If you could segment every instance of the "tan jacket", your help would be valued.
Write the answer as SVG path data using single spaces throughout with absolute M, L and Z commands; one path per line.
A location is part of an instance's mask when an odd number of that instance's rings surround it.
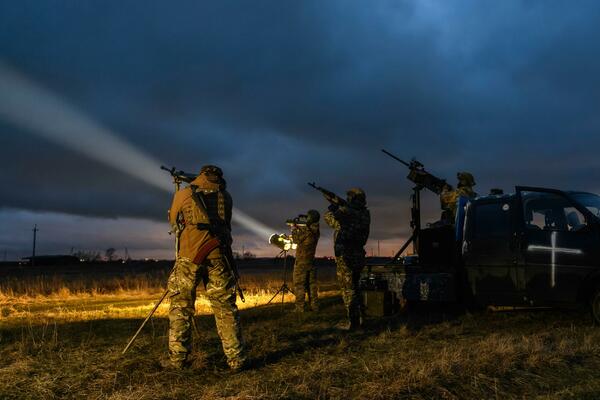
M 232 202 L 231 197 L 227 191 L 203 179 L 199 176 L 191 185 L 175 193 L 169 212 L 169 221 L 172 226 L 176 224 L 179 218 L 183 220 L 184 228 L 180 235 L 179 244 L 179 256 L 191 259 L 195 257 L 200 247 L 214 236 L 215 232 L 210 233 L 207 227 L 210 222 L 219 225 L 219 237 L 225 245 L 230 245 L 231 239 L 231 218 Z M 192 186 L 203 193 L 205 202 L 208 210 L 204 210 L 198 206 L 193 198 Z M 217 248 L 208 258 L 213 258 L 219 256 Z

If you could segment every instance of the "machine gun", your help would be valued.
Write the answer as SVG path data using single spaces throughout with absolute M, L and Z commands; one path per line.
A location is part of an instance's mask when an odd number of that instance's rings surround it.
M 406 249 L 412 242 L 413 246 L 413 252 L 418 254 L 419 244 L 419 237 L 421 229 L 421 220 L 420 193 L 422 189 L 426 188 L 439 196 L 443 191 L 448 191 L 454 189 L 445 180 L 437 177 L 426 171 L 424 165 L 415 159 L 408 163 L 382 148 L 382 152 L 409 168 L 408 179 L 415 184 L 411 198 L 412 203 L 411 210 L 411 220 L 410 225 L 413 231 L 410 237 L 395 255 L 393 260 L 396 260 Z
M 321 192 L 327 201 L 331 203 L 333 205 L 339 207 L 339 206 L 343 206 L 347 204 L 346 200 L 345 200 L 334 193 L 328 190 L 316 185 L 315 182 L 310 183 L 309 181 L 308 185 L 317 190 Z
M 413 158 L 410 163 L 408 163 L 389 152 L 382 148 L 382 152 L 409 168 L 409 174 L 407 178 L 418 186 L 426 188 L 439 196 L 445 189 L 449 190 L 453 189 L 448 185 L 446 181 L 437 177 L 426 171 L 424 165 L 420 162 Z

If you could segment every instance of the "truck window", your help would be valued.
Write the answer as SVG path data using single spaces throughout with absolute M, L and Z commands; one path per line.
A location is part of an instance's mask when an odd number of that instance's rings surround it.
M 536 192 L 528 192 L 524 191 L 522 195 L 525 226 L 530 230 L 561 231 L 576 231 L 580 230 L 586 226 L 586 221 L 584 215 L 571 204 L 567 198 L 554 193 Z
M 510 209 L 511 209 L 510 205 L 506 203 L 491 203 L 489 204 L 480 204 L 475 207 L 474 217 L 474 237 L 479 239 L 490 238 L 505 238 L 511 234 Z
M 577 231 L 583 228 L 586 224 L 585 218 L 583 214 L 578 210 L 574 207 L 568 207 L 564 209 L 565 213 L 565 216 L 567 220 L 567 229 L 570 231 Z
M 582 205 L 588 209 L 593 215 L 600 218 L 600 197 L 596 195 L 589 193 L 576 193 L 572 195 L 575 199 L 577 201 Z

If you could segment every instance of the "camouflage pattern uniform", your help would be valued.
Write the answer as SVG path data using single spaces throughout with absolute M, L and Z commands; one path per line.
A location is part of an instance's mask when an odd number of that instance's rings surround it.
M 324 217 L 327 224 L 335 230 L 334 237 L 334 249 L 337 267 L 337 276 L 351 329 L 359 327 L 361 319 L 359 283 L 359 278 L 365 262 L 365 254 L 364 247 L 369 236 L 370 214 L 366 206 L 365 192 L 360 189 L 351 189 L 348 193 L 347 204 L 337 207 L 332 204 Z
M 297 245 L 295 261 L 293 273 L 294 288 L 294 292 L 296 299 L 296 311 L 301 312 L 306 311 L 305 298 L 307 294 L 311 311 L 318 311 L 318 301 L 316 272 L 313 264 L 317 245 L 320 236 L 319 225 L 319 220 L 320 216 L 317 210 L 309 210 L 307 214 L 307 224 L 304 226 L 295 225 L 292 229 L 292 239 Z
M 172 366 L 179 368 L 185 367 L 189 362 L 188 358 L 192 347 L 191 329 L 195 312 L 196 289 L 199 282 L 203 282 L 215 317 L 216 325 L 229 366 L 233 369 L 238 369 L 245 365 L 246 358 L 236 302 L 236 281 L 232 271 L 231 248 L 231 224 L 232 198 L 225 189 L 226 185 L 219 167 L 205 166 L 190 186 L 177 192 L 174 197 L 169 213 L 170 224 L 175 224 L 179 221 L 185 225 L 180 235 L 178 257 L 168 283 L 171 303 L 169 313 L 169 356 Z M 218 237 L 222 245 L 216 248 L 203 260 L 197 264 L 193 262 L 200 248 L 213 237 Z
M 444 212 L 444 219 L 451 223 L 454 223 L 456 218 L 457 204 L 460 197 L 474 198 L 477 197 L 477 193 L 472 188 L 476 185 L 473 175 L 467 172 L 459 172 L 457 175 L 458 182 L 457 189 L 453 189 L 450 185 L 446 186 L 440 196 L 441 207 Z

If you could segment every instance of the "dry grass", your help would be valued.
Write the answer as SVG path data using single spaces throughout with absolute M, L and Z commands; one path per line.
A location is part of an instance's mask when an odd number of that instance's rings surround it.
M 0 269 L 0 300 L 17 298 L 30 299 L 59 299 L 78 298 L 87 296 L 110 295 L 127 296 L 162 292 L 172 268 L 172 262 L 162 262 L 160 263 L 139 264 L 128 267 L 121 264 L 83 264 L 74 266 L 33 268 L 29 267 L 13 268 L 6 271 Z M 270 293 L 278 288 L 282 282 L 282 271 L 279 264 L 268 268 L 254 267 L 240 269 L 241 278 L 240 283 L 246 292 L 252 295 L 262 295 Z M 328 265 L 320 267 L 319 283 L 329 291 L 335 284 L 335 271 L 333 265 Z M 288 285 L 291 280 L 291 271 L 287 271 L 287 278 Z
M 353 398 L 376 399 L 408 398 L 413 399 L 501 399 L 514 398 L 565 399 L 600 399 L 600 331 L 591 325 L 591 318 L 583 312 L 566 313 L 561 311 L 465 314 L 452 311 L 420 311 L 387 319 L 368 320 L 364 332 L 346 333 L 336 328 L 344 314 L 340 299 L 331 295 L 324 296 L 322 312 L 303 315 L 293 314 L 291 303 L 261 306 L 269 296 L 250 292 L 246 308 L 241 311 L 241 319 L 254 369 L 235 375 L 229 375 L 211 316 L 205 302 L 199 301 L 197 323 L 200 333 L 195 333 L 193 369 L 179 373 L 163 371 L 158 363 L 166 354 L 168 324 L 162 308 L 126 356 L 122 357 L 120 352 L 160 291 L 73 295 L 52 297 L 20 296 L 2 300 L 2 317 L 0 321 L 0 399 L 92 398 L 97 399 L 276 399 Z M 280 283 L 272 276 L 274 288 Z

